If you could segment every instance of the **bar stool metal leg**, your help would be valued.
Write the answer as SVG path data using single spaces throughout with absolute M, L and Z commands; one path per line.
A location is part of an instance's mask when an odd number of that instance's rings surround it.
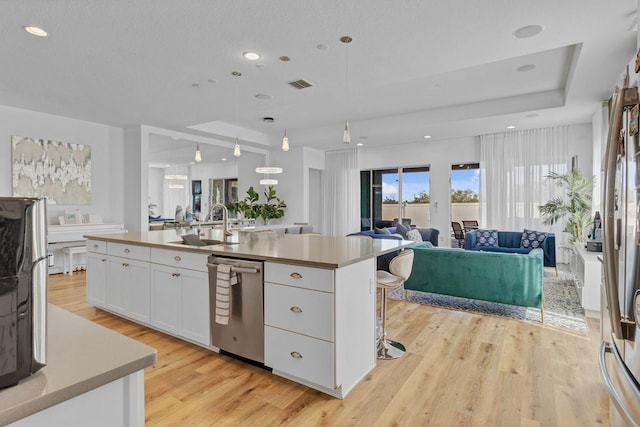
M 377 359 L 395 359 L 401 357 L 406 351 L 404 345 L 396 341 L 392 340 L 386 338 L 386 325 L 387 321 L 386 316 L 386 304 L 387 288 L 383 286 L 380 286 L 381 292 L 380 311 L 382 323 L 381 334 L 377 343 Z

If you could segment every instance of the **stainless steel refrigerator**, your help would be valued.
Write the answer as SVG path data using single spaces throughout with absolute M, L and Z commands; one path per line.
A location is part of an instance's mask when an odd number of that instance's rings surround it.
M 47 255 L 46 228 L 46 204 L 44 199 L 16 198 L 0 198 L 0 388 L 11 386 L 45 366 L 46 360 Z
M 602 320 L 603 330 L 603 341 L 600 348 L 600 373 L 610 396 L 611 426 L 640 426 L 640 213 L 638 209 L 640 205 L 640 140 L 638 134 L 638 88 L 625 88 L 617 92 L 612 99 L 608 139 L 604 158 L 603 195 L 603 264 L 604 268 Z

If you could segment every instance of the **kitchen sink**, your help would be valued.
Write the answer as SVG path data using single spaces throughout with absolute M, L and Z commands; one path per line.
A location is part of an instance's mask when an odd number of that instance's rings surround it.
M 206 239 L 200 239 L 191 243 L 188 243 L 184 241 L 174 241 L 168 243 L 176 244 L 180 244 L 190 246 L 203 246 L 226 245 L 235 245 L 241 242 L 227 242 L 218 240 Z

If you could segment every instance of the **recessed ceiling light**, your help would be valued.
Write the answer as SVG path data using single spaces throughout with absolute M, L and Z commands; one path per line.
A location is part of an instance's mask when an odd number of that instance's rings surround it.
M 258 53 L 253 51 L 247 51 L 242 54 L 245 59 L 253 61 L 257 60 L 262 56 Z
M 227 158 L 221 158 L 221 161 L 227 161 Z
M 45 37 L 48 35 L 46 31 L 41 28 L 34 26 L 26 26 L 25 25 L 24 30 L 31 34 L 35 36 L 41 37 Z
M 522 27 L 518 29 L 513 32 L 513 36 L 521 39 L 525 38 L 529 38 L 537 35 L 543 31 L 543 25 L 530 25 Z
M 525 72 L 530 71 L 536 68 L 536 65 L 534 64 L 526 64 L 517 68 L 517 71 L 521 72 Z
M 256 98 L 260 100 L 269 100 L 273 98 L 273 96 L 268 94 L 258 93 L 260 94 L 256 94 L 255 97 Z
M 431 135 L 426 135 L 422 138 L 426 139 L 430 139 L 431 137 Z
M 514 129 L 517 127 L 514 125 L 510 125 L 505 128 L 509 129 Z
M 232 71 L 231 74 L 236 77 L 238 77 L 242 76 L 242 73 L 238 71 Z

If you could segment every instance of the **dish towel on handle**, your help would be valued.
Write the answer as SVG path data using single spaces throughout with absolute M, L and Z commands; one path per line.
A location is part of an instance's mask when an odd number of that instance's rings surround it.
M 216 302 L 215 321 L 219 324 L 228 325 L 231 314 L 231 286 L 232 286 L 238 283 L 237 273 L 231 271 L 232 267 L 230 265 L 220 264 L 217 266 L 216 287 Z

